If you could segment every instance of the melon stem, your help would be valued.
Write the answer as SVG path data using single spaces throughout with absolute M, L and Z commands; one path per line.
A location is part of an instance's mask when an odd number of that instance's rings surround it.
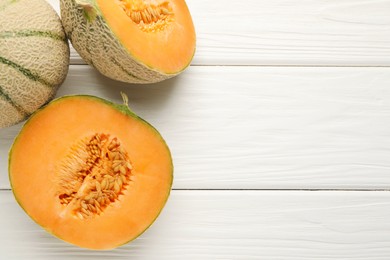
M 128 97 L 124 92 L 120 92 L 121 96 L 122 96 L 123 102 L 126 107 L 128 107 Z

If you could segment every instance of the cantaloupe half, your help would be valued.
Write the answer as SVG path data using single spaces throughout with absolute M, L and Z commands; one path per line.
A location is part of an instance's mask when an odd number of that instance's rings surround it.
M 58 88 L 64 80 L 68 72 L 69 58 L 69 45 L 59 17 L 52 7 L 44 0 L 0 0 L 0 128 L 10 126 L 24 120 L 37 109 L 53 98 Z
M 87 63 L 92 65 L 103 74 L 113 79 L 133 83 L 151 83 L 165 80 L 182 72 L 190 63 L 194 55 L 196 38 L 193 22 L 188 8 L 184 0 L 60 0 L 61 16 L 65 30 L 74 47 L 80 55 Z
M 10 182 L 16 199 L 29 216 L 49 232 L 65 241 L 81 247 L 93 249 L 112 249 L 132 240 L 145 231 L 155 220 L 165 204 L 170 193 L 173 177 L 173 165 L 169 148 L 157 130 L 128 109 L 127 105 L 117 105 L 102 99 L 90 96 L 66 96 L 55 100 L 33 114 L 23 127 L 15 140 L 9 155 L 9 172 Z

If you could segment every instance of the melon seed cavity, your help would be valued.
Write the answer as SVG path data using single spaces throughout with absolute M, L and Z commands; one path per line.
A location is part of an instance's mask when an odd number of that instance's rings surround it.
M 64 208 L 64 213 L 69 212 L 78 218 L 83 219 L 93 218 L 103 213 L 108 206 L 116 201 L 120 200 L 120 196 L 131 184 L 134 179 L 132 172 L 133 168 L 127 153 L 116 137 L 110 137 L 109 135 L 99 133 L 78 142 L 72 147 L 68 155 L 60 165 L 60 172 L 58 184 L 59 195 L 58 196 L 59 202 Z
M 137 0 L 116 0 L 119 6 L 123 9 L 126 14 L 132 21 L 138 25 L 140 29 L 146 32 L 154 32 L 163 30 L 169 23 L 173 21 L 173 14 L 172 9 L 169 4 L 169 2 L 164 2 L 156 4 L 154 0 L 152 4 L 151 1 Z

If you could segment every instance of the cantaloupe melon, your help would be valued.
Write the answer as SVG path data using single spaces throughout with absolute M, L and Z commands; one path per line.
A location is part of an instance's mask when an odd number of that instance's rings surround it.
M 166 202 L 170 192 L 173 178 L 173 167 L 171 155 L 167 145 L 156 129 L 129 110 L 127 105 L 117 105 L 97 97 L 81 96 L 66 96 L 55 100 L 33 114 L 24 125 L 14 142 L 9 157 L 9 172 L 10 182 L 16 199 L 29 216 L 48 231 L 61 239 L 78 246 L 93 249 L 109 249 L 114 248 L 134 239 L 147 229 L 156 219 Z
M 64 80 L 68 72 L 69 58 L 69 46 L 59 17 L 50 5 L 44 0 L 0 0 L 0 128 L 12 125 L 23 120 L 53 97 L 58 87 Z
M 190 13 L 184 0 L 60 0 L 61 15 L 66 32 L 75 49 L 86 62 L 108 77 L 121 81 L 133 83 L 150 83 L 165 80 L 182 72 L 190 63 L 194 55 L 196 38 L 194 27 Z

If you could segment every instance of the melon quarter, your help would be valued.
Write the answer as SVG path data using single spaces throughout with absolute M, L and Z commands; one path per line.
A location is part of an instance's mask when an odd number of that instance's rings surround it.
M 194 55 L 196 38 L 193 22 L 188 8 L 184 0 L 60 0 L 61 16 L 66 33 L 73 46 L 82 58 L 89 64 L 93 66 L 104 75 L 115 80 L 132 83 L 152 83 L 164 80 L 179 74 L 189 65 Z
M 69 45 L 59 17 L 50 5 L 45 0 L 0 0 L 0 128 L 13 125 L 25 119 L 36 110 L 54 97 L 57 89 L 64 80 L 68 72 L 69 58 Z

